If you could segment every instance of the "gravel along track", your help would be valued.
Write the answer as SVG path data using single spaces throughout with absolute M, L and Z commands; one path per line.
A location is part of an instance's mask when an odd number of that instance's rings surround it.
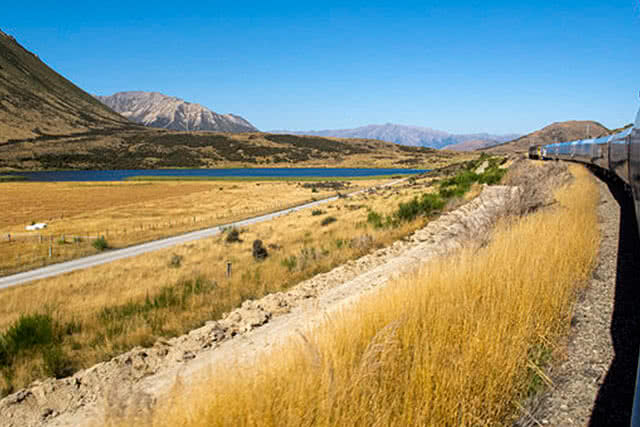
M 602 238 L 596 267 L 588 285 L 575 306 L 572 321 L 572 329 L 567 341 L 564 359 L 550 369 L 549 373 L 554 386 L 532 405 L 531 414 L 518 422 L 519 426 L 629 426 L 630 422 L 640 330 L 640 263 L 637 258 L 640 248 L 632 203 L 620 184 L 608 180 L 609 185 L 600 181 L 601 196 L 598 211 Z

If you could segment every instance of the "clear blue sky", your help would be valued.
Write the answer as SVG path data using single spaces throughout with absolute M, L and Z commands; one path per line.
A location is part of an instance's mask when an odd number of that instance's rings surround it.
M 509 0 L 385 2 L 367 1 L 297 1 L 153 2 L 116 0 L 103 2 L 5 2 L 0 13 L 0 27 L 85 91 L 100 95 L 126 90 L 158 91 L 204 105 L 218 112 L 240 114 L 262 130 L 280 129 L 301 130 L 350 127 L 387 122 L 425 126 L 452 132 L 527 133 L 552 122 L 573 119 L 595 119 L 612 128 L 632 122 L 639 105 L 640 77 L 640 0 Z

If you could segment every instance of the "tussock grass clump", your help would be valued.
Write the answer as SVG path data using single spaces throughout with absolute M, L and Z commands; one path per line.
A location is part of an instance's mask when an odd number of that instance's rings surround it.
M 540 366 L 550 359 L 556 339 L 568 331 L 574 297 L 592 270 L 599 239 L 596 214 L 597 188 L 584 169 L 575 169 L 577 180 L 571 187 L 556 191 L 557 205 L 520 219 L 500 223 L 488 245 L 480 249 L 464 250 L 453 256 L 431 262 L 419 273 L 400 279 L 301 338 L 288 343 L 262 359 L 258 366 L 212 371 L 211 380 L 185 396 L 183 390 L 176 390 L 170 405 L 159 410 L 153 415 L 152 425 L 259 425 L 274 426 L 325 425 L 511 425 L 519 413 L 520 403 L 545 380 Z
M 328 216 L 321 221 L 321 226 L 326 226 L 333 223 L 337 221 L 337 218 L 336 218 L 332 216 Z
M 3 380 L 2 393 L 11 393 L 14 389 L 13 378 L 15 365 L 19 364 L 21 358 L 28 354 L 39 358 L 43 361 L 38 365 L 32 366 L 31 369 L 58 378 L 70 375 L 73 371 L 72 363 L 65 353 L 62 347 L 62 341 L 65 335 L 77 328 L 73 323 L 63 324 L 56 321 L 48 314 L 34 313 L 36 314 L 23 315 L 10 326 L 0 337 L 0 371 Z
M 100 236 L 92 241 L 92 245 L 95 249 L 99 251 L 103 251 L 109 248 L 108 242 L 104 236 Z

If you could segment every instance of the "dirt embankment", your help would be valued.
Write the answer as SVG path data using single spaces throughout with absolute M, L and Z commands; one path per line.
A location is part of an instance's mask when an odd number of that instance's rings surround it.
M 384 285 L 392 278 L 415 270 L 426 260 L 445 254 L 468 244 L 483 245 L 489 237 L 493 225 L 501 217 L 522 214 L 549 203 L 549 192 L 542 189 L 552 187 L 552 183 L 571 179 L 565 167 L 553 163 L 533 168 L 527 161 L 513 165 L 506 182 L 517 185 L 485 187 L 477 198 L 431 222 L 408 238 L 301 283 L 289 291 L 270 295 L 256 301 L 248 301 L 218 321 L 212 321 L 186 335 L 168 340 L 160 340 L 151 348 L 136 348 L 120 356 L 64 379 L 39 382 L 0 401 L 0 420 L 3 425 L 15 426 L 36 425 L 82 425 L 109 417 L 144 413 L 164 398 L 177 379 L 183 384 L 196 383 L 216 364 L 250 363 L 274 345 L 322 322 L 330 313 L 343 309 L 363 295 Z M 370 245 L 367 235 L 361 237 L 361 244 Z M 533 174 L 540 179 L 529 179 Z

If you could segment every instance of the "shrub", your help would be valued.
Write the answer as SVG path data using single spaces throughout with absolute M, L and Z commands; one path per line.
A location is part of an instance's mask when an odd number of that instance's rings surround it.
M 494 185 L 498 184 L 506 173 L 506 169 L 501 169 L 497 167 L 493 167 L 488 169 L 485 173 L 480 176 L 479 181 L 480 183 L 484 183 L 490 185 Z
M 325 218 L 321 221 L 321 225 L 323 226 L 326 226 L 337 221 L 336 217 L 330 216 Z
M 311 216 L 317 216 L 322 215 L 326 212 L 325 211 L 318 209 L 314 209 L 316 210 L 312 210 L 311 214 L 313 215 Z
M 179 268 L 181 265 L 183 258 L 182 256 L 175 254 L 173 254 L 169 263 L 169 267 L 172 268 Z
M 23 315 L 8 328 L 2 339 L 6 355 L 10 358 L 22 351 L 28 350 L 40 346 L 46 346 L 52 344 L 55 340 L 54 323 L 50 315 L 46 314 L 32 314 L 30 315 Z
M 226 238 L 226 242 L 229 243 L 237 242 L 241 242 L 241 238 L 240 240 L 239 235 L 240 234 L 238 230 L 234 228 L 229 231 Z
M 375 228 L 382 228 L 384 225 L 383 220 L 383 216 L 377 212 L 375 211 L 370 211 L 368 214 L 367 218 L 367 222 L 371 224 Z
M 436 194 L 424 194 L 420 199 L 417 197 L 410 201 L 405 203 L 400 203 L 398 210 L 394 214 L 394 220 L 399 221 L 410 221 L 421 215 L 428 216 L 444 208 L 445 202 L 441 196 Z
M 252 255 L 257 261 L 261 261 L 267 258 L 268 256 L 268 252 L 266 248 L 264 246 L 262 241 L 260 240 L 255 240 L 253 243 Z
M 43 349 L 42 354 L 44 363 L 44 367 L 47 374 L 56 378 L 61 378 L 69 376 L 73 374 L 74 368 L 71 360 L 64 352 L 60 345 L 52 345 Z
M 92 246 L 99 251 L 103 251 L 109 248 L 108 244 L 104 236 L 100 236 L 100 237 L 92 241 Z

